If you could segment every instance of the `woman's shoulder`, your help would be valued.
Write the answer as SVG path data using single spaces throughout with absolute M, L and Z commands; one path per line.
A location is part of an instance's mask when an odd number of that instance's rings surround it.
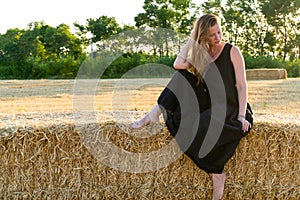
M 229 45 L 231 45 L 230 52 L 232 56 L 237 55 L 241 55 L 241 51 L 240 51 L 239 47 L 236 46 L 232 44 Z
M 228 42 L 223 42 L 222 47 L 222 51 L 226 51 L 227 53 L 227 54 L 231 52 L 232 47 L 234 47 L 234 45 Z
M 232 47 L 230 51 L 230 57 L 232 62 L 236 62 L 237 61 L 243 60 L 243 56 L 239 48 L 240 47 L 238 47 L 234 45 L 232 45 Z

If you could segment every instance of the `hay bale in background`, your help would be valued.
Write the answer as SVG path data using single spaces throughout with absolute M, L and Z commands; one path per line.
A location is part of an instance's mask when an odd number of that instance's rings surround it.
M 14 132 L 4 136 L 0 136 L 0 197 L 6 199 L 211 199 L 212 186 L 210 176 L 199 170 L 189 158 L 183 155 L 168 166 L 158 171 L 138 174 L 118 171 L 106 166 L 93 157 L 84 144 L 80 135 L 73 124 L 62 124 L 57 126 L 17 128 Z M 248 136 L 243 139 L 234 156 L 228 163 L 225 169 L 228 178 L 226 184 L 224 199 L 300 199 L 300 154 L 299 150 L 300 144 L 300 127 L 296 124 L 271 124 L 263 122 L 256 122 L 254 129 Z M 114 122 L 90 126 L 95 133 L 102 133 L 115 145 L 133 152 L 150 152 L 168 144 L 172 138 L 168 134 L 165 128 L 161 129 L 162 134 L 147 138 L 139 138 L 130 136 Z M 127 142 L 130 138 L 131 142 L 129 146 Z
M 263 68 L 259 69 L 250 69 L 246 70 L 246 74 L 247 80 L 272 80 L 283 79 L 287 79 L 287 73 L 286 69 L 281 69 L 273 68 L 275 69 L 266 68 Z

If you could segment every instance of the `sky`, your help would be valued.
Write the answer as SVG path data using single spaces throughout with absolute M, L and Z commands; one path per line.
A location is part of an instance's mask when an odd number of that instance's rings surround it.
M 88 18 L 98 18 L 103 15 L 111 17 L 115 17 L 117 21 L 120 25 L 125 24 L 129 24 L 134 25 L 134 17 L 139 13 L 144 11 L 142 7 L 144 3 L 144 0 L 79 0 L 67 1 L 68 0 L 9 0 L 1 2 L 0 13 L 0 34 L 4 34 L 9 28 L 15 28 L 26 29 L 30 22 L 44 21 L 47 24 L 54 27 L 62 23 L 72 26 L 74 22 L 78 22 L 81 24 L 85 24 Z M 192 0 L 194 3 L 199 4 L 204 2 L 204 0 Z

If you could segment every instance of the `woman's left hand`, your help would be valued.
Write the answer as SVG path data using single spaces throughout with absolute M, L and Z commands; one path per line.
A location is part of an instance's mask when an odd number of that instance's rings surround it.
M 242 124 L 242 129 L 245 133 L 246 132 L 251 128 L 251 126 L 250 122 L 245 119 L 245 117 L 243 117 L 239 116 L 238 119 Z

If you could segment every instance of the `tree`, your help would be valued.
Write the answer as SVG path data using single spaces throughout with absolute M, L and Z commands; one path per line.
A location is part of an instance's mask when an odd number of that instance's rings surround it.
M 220 0 L 207 0 L 209 1 L 205 1 L 202 5 L 201 3 L 200 8 L 204 13 L 210 13 L 215 14 L 220 17 L 222 17 L 222 16 L 225 12 L 225 10 L 222 5 L 222 1 Z M 232 5 L 231 4 L 230 0 L 228 0 L 227 3 L 228 4 Z
M 99 48 L 99 42 L 100 42 L 111 37 L 111 36 L 121 32 L 123 30 L 122 29 L 115 19 L 115 17 L 111 17 L 105 16 L 103 15 L 96 19 L 90 18 L 86 20 L 86 25 L 82 25 L 76 22 L 75 21 L 74 25 L 76 29 L 76 33 L 84 44 L 84 48 L 91 44 L 91 48 L 93 52 L 93 43 L 98 43 L 97 45 Z M 128 26 L 124 26 L 124 30 L 129 30 L 134 28 L 135 27 Z M 106 49 L 106 45 L 105 43 L 102 47 L 102 48 Z M 88 34 L 92 34 L 89 37 Z M 92 56 L 94 56 L 92 51 Z
M 270 31 L 271 32 L 267 32 L 266 35 L 265 39 L 265 43 L 269 45 L 266 48 L 271 52 L 272 52 L 273 57 L 275 57 L 275 50 L 276 42 L 277 44 L 276 38 L 274 33 Z
M 265 49 L 266 45 L 265 38 L 268 31 L 268 26 L 266 20 L 263 15 L 259 7 L 260 5 L 257 0 L 241 1 L 243 0 L 229 0 L 226 4 L 227 8 L 224 15 L 226 22 L 226 28 L 233 32 L 235 31 L 235 36 L 238 36 L 239 38 L 235 37 L 234 39 L 235 43 L 239 45 L 246 52 L 251 55 L 258 56 L 262 56 L 266 53 Z M 235 27 L 231 27 L 234 23 Z
M 83 51 L 82 43 L 79 38 L 78 38 L 70 32 L 70 27 L 65 24 L 61 24 L 56 27 L 49 26 L 42 22 L 34 22 L 29 24 L 29 29 L 25 31 L 21 38 L 25 51 L 29 52 L 33 55 L 44 55 L 42 59 L 58 59 L 64 56 L 68 55 L 72 56 L 76 59 L 82 55 Z M 32 51 L 35 50 L 35 52 Z
M 29 58 L 27 57 L 32 57 L 37 61 L 41 61 L 46 59 L 47 57 L 47 52 L 44 45 L 39 38 L 39 34 L 38 34 L 33 30 L 28 30 L 24 32 L 20 38 L 20 50 L 25 59 Z
M 262 2 L 258 0 L 250 0 L 246 1 L 240 0 L 228 0 L 224 3 L 220 0 L 209 0 L 201 5 L 202 10 L 205 12 L 210 12 L 212 11 L 216 14 L 221 17 L 224 30 L 224 37 L 229 41 L 234 44 L 239 46 L 243 51 L 250 55 L 257 56 L 262 56 L 268 54 L 266 51 L 266 48 L 273 52 L 274 52 L 274 46 L 277 40 L 272 40 L 272 31 L 269 26 L 267 21 L 261 10 Z
M 193 21 L 195 20 L 195 14 L 191 14 L 191 10 L 195 8 L 195 4 L 190 0 L 180 0 L 182 1 L 174 0 L 145 0 L 143 7 L 145 11 L 144 13 L 139 13 L 135 18 L 136 26 L 139 27 L 146 25 L 153 28 L 164 28 L 174 30 L 174 31 L 188 34 L 191 30 Z
M 162 40 L 162 45 L 158 47 L 156 46 L 153 47 L 154 54 L 159 50 L 161 57 L 164 51 L 168 55 L 170 51 L 169 46 L 169 42 L 167 38 L 174 37 L 168 30 L 171 30 L 177 33 L 181 33 L 188 34 L 190 33 L 193 27 L 193 23 L 195 19 L 195 14 L 192 14 L 191 11 L 192 9 L 196 9 L 195 4 L 190 0 L 180 0 L 182 1 L 174 0 L 145 0 L 143 8 L 145 12 L 138 14 L 134 19 L 138 28 L 147 26 L 153 28 L 162 28 L 167 30 L 160 33 L 164 33 L 158 37 L 154 35 L 152 36 Z M 156 41 L 156 44 L 161 43 L 158 41 Z
M 114 17 L 102 16 L 100 18 L 94 19 L 91 18 L 87 20 L 87 22 L 86 31 L 90 31 L 93 35 L 92 40 L 92 42 L 95 42 L 100 41 L 106 39 L 115 34 L 119 33 L 121 30 L 120 26 L 119 25 Z
M 82 58 L 84 57 L 81 41 L 75 35 L 71 34 L 69 26 L 62 24 L 56 27 L 52 27 L 42 22 L 34 22 L 29 24 L 28 29 L 24 30 L 16 29 L 10 29 L 4 34 L 0 36 L 0 66 L 2 71 L 4 70 L 7 77 L 20 78 L 43 78 L 53 76 L 58 76 L 63 75 L 64 77 L 71 76 L 67 71 L 71 71 L 73 77 L 75 72 L 78 68 Z M 65 74 L 58 74 L 63 73 Z
M 300 2 L 299 0 L 261 0 L 262 4 L 261 8 L 263 13 L 266 18 L 268 23 L 271 27 L 275 33 L 276 39 L 278 40 L 277 51 L 284 61 L 290 52 L 298 46 L 294 46 L 293 42 L 296 38 L 300 31 L 299 28 L 299 22 L 296 21 L 299 20 Z
M 60 24 L 60 25 L 54 28 L 54 27 L 47 26 L 43 37 L 43 41 L 48 54 L 52 54 L 55 58 L 59 58 L 63 57 L 67 55 L 72 55 L 76 59 L 81 56 L 82 52 L 82 49 L 80 40 L 70 32 L 70 28 L 68 25 L 64 24 Z
M 5 34 L 1 35 L 0 40 L 0 47 L 2 54 L 1 62 L 2 64 L 6 63 L 15 62 L 20 62 L 22 57 L 21 53 L 20 52 L 20 48 L 21 46 L 19 40 L 22 35 L 24 31 L 20 29 L 14 28 L 16 29 L 9 29 Z

